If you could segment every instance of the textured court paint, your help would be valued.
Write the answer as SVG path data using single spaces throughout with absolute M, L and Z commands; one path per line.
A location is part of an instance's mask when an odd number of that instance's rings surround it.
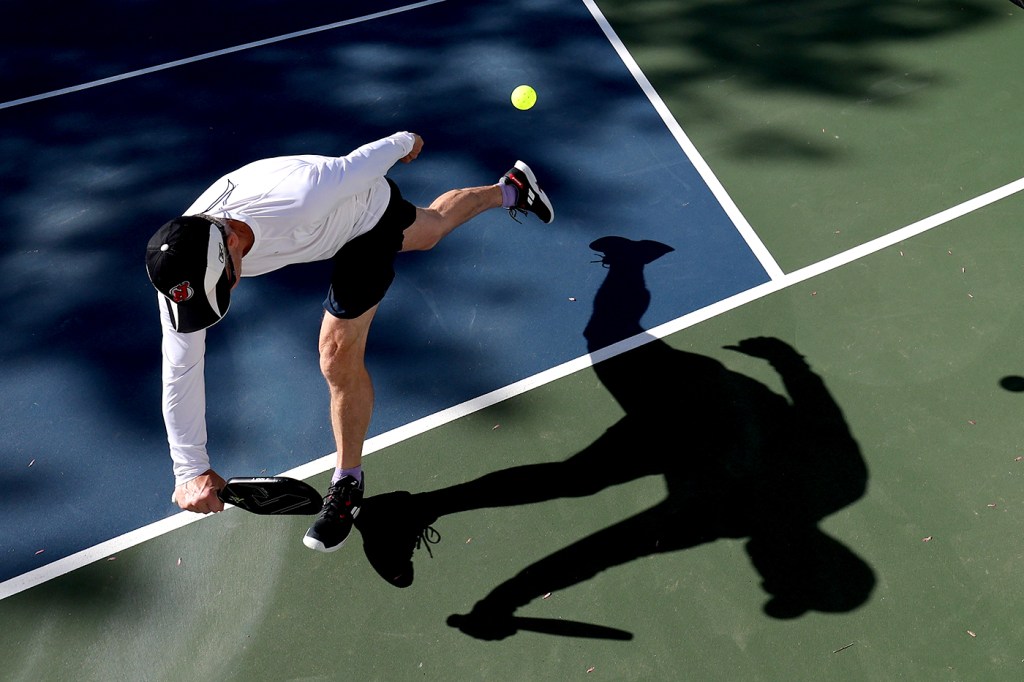
M 530 2 L 522 12 L 548 27 L 544 38 L 511 29 L 512 16 L 497 21 L 487 6 L 451 1 L 254 48 L 2 111 L 6 158 L 26 161 L 3 166 L 4 184 L 14 190 L 0 201 L 5 257 L 0 305 L 12 328 L 0 346 L 4 364 L 0 387 L 12 406 L 3 414 L 15 468 L 3 488 L 13 504 L 0 531 L 2 581 L 178 513 L 169 500 L 172 480 L 159 408 L 159 337 L 155 297 L 137 255 L 149 234 L 223 173 L 261 156 L 350 149 L 399 129 L 413 128 L 427 141 L 421 158 L 391 171 L 408 199 L 424 205 L 452 186 L 492 183 L 520 157 L 529 163 L 556 205 L 557 221 L 549 227 L 530 217 L 516 225 L 504 211 L 492 211 L 449 237 L 433 252 L 401 255 L 396 281 L 377 315 L 368 348 L 368 366 L 375 379 L 377 404 L 369 436 L 382 434 L 583 356 L 589 351 L 579 334 L 589 314 L 580 302 L 592 297 L 604 271 L 590 243 L 608 235 L 660 241 L 674 250 L 650 266 L 648 276 L 673 294 L 652 302 L 642 323 L 653 327 L 767 281 L 763 268 L 584 6 L 557 2 Z M 276 474 L 318 459 L 335 449 L 329 426 L 327 394 L 316 357 L 316 338 L 329 263 L 292 267 L 244 282 L 234 293 L 231 316 L 207 335 L 208 421 L 214 465 L 224 476 Z M 522 113 L 507 105 L 508 88 L 528 81 L 544 92 L 544 104 Z M 394 36 L 421 32 L 426 25 L 445 51 L 412 40 L 395 45 Z M 50 511 L 58 498 L 81 517 L 72 529 Z M 229 84 L 238 92 L 237 107 L 216 107 Z M 130 480 L 111 506 L 108 491 L 111 480 Z M 601 91 L 600 107 L 585 95 Z M 53 296 L 59 272 L 61 296 Z
M 195 656 L 190 672 L 230 680 L 331 679 L 343 657 L 347 674 L 366 679 L 556 679 L 593 672 L 624 680 L 696 678 L 714 680 L 1012 679 L 1019 663 L 1014 650 L 1023 635 L 1012 598 L 1020 556 L 1016 535 L 1018 511 L 1021 394 L 1001 391 L 998 378 L 1023 371 L 1017 352 L 1024 316 L 1015 309 L 1012 217 L 1024 208 L 1017 198 L 808 282 L 809 289 L 779 292 L 669 338 L 672 348 L 711 356 L 777 392 L 783 389 L 767 363 L 721 348 L 756 335 L 774 335 L 798 348 L 838 402 L 869 466 L 869 489 L 861 500 L 825 520 L 824 527 L 867 560 L 879 580 L 866 604 L 851 612 L 777 620 L 760 612 L 766 597 L 738 539 L 630 562 L 521 608 L 518 615 L 607 625 L 631 632 L 631 642 L 609 642 L 522 632 L 501 642 L 479 642 L 444 625 L 449 614 L 466 612 L 495 586 L 549 553 L 659 502 L 667 492 L 658 476 L 612 487 L 591 496 L 451 515 L 434 524 L 443 536 L 432 557 L 416 553 L 417 580 L 406 591 L 387 587 L 366 565 L 358 534 L 343 551 L 327 556 L 306 551 L 299 541 L 305 526 L 297 519 L 264 520 L 233 511 L 160 538 L 0 603 L 0 618 L 23 625 L 0 636 L 0 649 L 15 680 L 58 680 L 72 663 L 82 679 L 174 679 L 182 656 Z M 377 453 L 370 465 L 376 490 L 435 490 L 513 466 L 561 461 L 591 444 L 624 413 L 589 369 Z M 673 444 L 638 441 L 628 457 L 649 457 L 666 445 L 684 453 L 692 435 Z M 692 519 L 696 525 L 718 517 L 740 502 L 726 495 Z M 205 633 L 179 626 L 181 608 L 206 625 Z M 905 287 L 909 276 L 927 286 Z M 947 342 L 959 352 L 939 355 Z M 679 385 L 680 394 L 701 388 Z
M 88 35 L 80 32 L 81 25 L 92 24 L 98 9 L 88 2 L 62 6 L 59 22 L 28 0 L 11 0 L 4 5 L 8 21 L 0 29 L 0 43 L 5 44 L 5 69 L 0 75 L 0 108 L 22 101 L 27 102 L 124 78 L 126 74 L 164 68 L 168 64 L 224 51 L 235 51 L 242 45 L 268 44 L 350 24 L 440 0 L 413 3 L 391 0 L 372 2 L 354 0 L 341 6 L 306 7 L 302 12 L 279 12 L 273 0 L 226 0 L 213 6 L 200 0 L 180 0 L 173 8 L 123 0 L 113 0 L 103 6 L 108 11 L 102 24 L 94 24 Z M 246 22 L 236 21 L 241 12 L 246 14 Z
M 1022 12 L 1005 2 L 853 4 L 828 9 L 809 3 L 755 8 L 733 3 L 676 3 L 657 0 L 600 2 L 604 14 L 785 272 L 807 266 L 1022 177 L 1021 170 L 1008 160 L 1024 157 L 1024 138 L 1011 132 L 1024 124 L 1019 91 L 1005 66 L 1024 60 L 1024 46 L 1018 38 Z
M 5 102 L 0 102 L 0 109 L 23 105 L 42 100 L 116 83 L 120 81 L 143 76 L 170 69 L 247 50 L 256 49 L 279 42 L 303 37 L 324 31 L 330 31 L 366 21 L 372 21 L 399 12 L 410 11 L 445 0 L 426 0 L 425 2 L 415 3 L 380 12 L 326 25 L 282 35 L 266 39 L 229 47 L 169 62 L 127 72 L 88 82 Z
M 437 524 L 444 538 L 433 559 L 417 555 L 417 582 L 406 592 L 385 587 L 367 567 L 357 544 L 325 559 L 300 547 L 301 525 L 268 526 L 238 512 L 215 517 L 0 603 L 0 621 L 20 624 L 0 635 L 5 674 L 13 680 L 62 680 L 72 668 L 80 679 L 180 679 L 181 661 L 190 652 L 204 652 L 188 673 L 220 675 L 223 680 L 333 679 L 340 669 L 365 679 L 437 679 L 536 680 L 599 675 L 622 680 L 903 680 L 1016 679 L 1022 631 L 1015 607 L 1021 551 L 1018 543 L 1022 396 L 999 387 L 1002 377 L 1021 374 L 1018 232 L 1024 205 L 1020 195 L 672 336 L 673 347 L 707 354 L 779 391 L 765 364 L 720 348 L 746 337 L 771 333 L 803 352 L 842 408 L 870 468 L 865 498 L 826 520 L 825 527 L 866 559 L 879 580 L 869 601 L 857 611 L 779 621 L 760 614 L 765 597 L 739 543 L 727 541 L 629 564 L 523 608 L 522 615 L 563 618 L 624 628 L 634 634 L 632 642 L 606 642 L 522 633 L 497 644 L 472 640 L 444 626 L 448 613 L 463 613 L 491 589 L 536 559 L 640 509 L 665 493 L 656 477 L 618 486 L 588 498 L 452 516 Z M 512 464 L 564 459 L 595 438 L 622 414 L 590 370 L 373 455 L 371 474 L 382 488 L 434 489 Z M 914 153 L 937 153 L 928 120 L 952 117 L 979 82 L 997 83 L 1015 49 L 1022 14 L 1007 3 L 962 3 L 967 18 L 983 13 L 993 22 L 970 42 L 976 70 L 970 77 L 947 82 L 951 94 L 916 117 Z M 867 211 L 900 226 L 953 204 L 943 192 L 899 192 L 881 183 L 869 188 L 885 196 Z M 780 213 L 777 176 L 750 159 L 743 188 L 725 183 L 756 227 L 760 216 Z M 646 70 L 683 59 L 684 40 L 653 41 L 671 20 L 676 3 L 633 4 L 653 36 L 642 64 Z M 1018 154 L 993 154 L 985 164 L 947 169 L 942 180 L 957 177 L 980 193 L 1019 177 Z M 750 122 L 725 115 L 696 141 L 714 170 L 737 163 L 730 140 L 744 140 Z M 802 265 L 838 251 L 795 230 L 772 247 L 780 261 Z M 972 22 L 962 21 L 918 45 L 947 70 L 961 66 L 957 34 Z M 980 147 L 1015 145 L 1008 131 L 1020 128 L 1009 118 L 964 135 Z M 839 182 L 814 205 L 837 212 L 865 197 Z M 874 136 L 850 139 L 852 161 L 871 166 L 880 150 Z M 764 94 L 735 78 L 721 104 Z M 689 132 L 694 98 L 669 101 Z M 207 630 L 181 628 L 182 610 L 211 625 Z M 229 603 L 236 595 L 259 596 L 241 615 Z M 741 17 L 764 24 L 774 16 L 744 7 Z M 843 100 L 823 88 L 816 100 L 842 108 Z M 851 240 L 860 244 L 885 231 L 871 227 Z M 809 24 L 791 12 L 774 26 Z M 901 130 L 903 109 L 892 108 L 893 129 Z M 665 294 L 653 277 L 649 284 L 655 301 Z M 630 50 L 645 48 L 634 29 Z M 822 177 L 836 169 L 819 159 Z M 763 69 L 739 51 L 735 59 Z

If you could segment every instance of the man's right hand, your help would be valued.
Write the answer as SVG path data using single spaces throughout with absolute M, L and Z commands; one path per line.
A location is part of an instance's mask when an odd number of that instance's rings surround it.
M 225 486 L 225 480 L 211 469 L 193 479 L 175 488 L 172 500 L 183 510 L 206 514 L 224 510 L 224 503 L 218 498 L 218 491 Z

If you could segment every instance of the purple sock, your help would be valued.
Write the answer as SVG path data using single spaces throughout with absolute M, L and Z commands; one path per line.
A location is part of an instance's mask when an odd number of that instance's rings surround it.
M 502 204 L 502 208 L 509 208 L 516 205 L 518 198 L 518 191 L 516 187 L 508 183 L 503 183 L 500 185 L 503 199 Z
M 352 476 L 358 481 L 362 482 L 362 476 L 361 465 L 351 468 L 347 468 L 336 467 L 335 471 L 332 477 L 331 483 L 334 484 L 346 476 Z

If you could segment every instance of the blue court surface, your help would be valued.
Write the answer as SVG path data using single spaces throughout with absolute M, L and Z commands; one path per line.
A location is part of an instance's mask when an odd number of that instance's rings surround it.
M 438 3 L 351 3 L 294 16 L 294 25 L 261 18 L 261 3 L 180 4 L 164 17 L 122 2 L 94 32 L 77 30 L 96 7 L 70 8 L 56 28 L 36 5 L 18 3 L 6 28 L 0 95 L 0 254 L 0 311 L 7 327 L 0 341 L 3 451 L 0 484 L 0 584 L 178 512 L 170 500 L 172 478 L 160 408 L 160 335 L 155 294 L 146 277 L 142 251 L 153 230 L 183 209 L 219 175 L 256 158 L 295 153 L 339 154 L 400 129 L 418 132 L 427 143 L 419 161 L 395 167 L 390 175 L 412 202 L 423 205 L 451 187 L 491 184 L 519 158 L 529 162 L 555 205 L 556 219 L 549 227 L 531 216 L 519 225 L 497 210 L 468 223 L 431 252 L 399 256 L 398 277 L 376 317 L 367 356 L 378 394 L 370 436 L 379 435 L 588 354 L 582 333 L 604 273 L 590 244 L 605 235 L 658 241 L 673 250 L 644 269 L 648 287 L 659 293 L 642 320 L 648 330 L 769 281 L 770 264 L 758 259 L 726 198 L 645 88 L 585 3 L 538 0 L 509 6 L 454 0 Z M 223 476 L 283 473 L 334 450 L 316 344 L 329 267 L 322 263 L 295 266 L 241 283 L 227 319 L 210 331 L 206 361 L 211 460 Z M 536 87 L 540 103 L 525 113 L 510 106 L 508 93 L 522 82 Z M 545 25 L 542 35 L 520 29 L 526 21 Z

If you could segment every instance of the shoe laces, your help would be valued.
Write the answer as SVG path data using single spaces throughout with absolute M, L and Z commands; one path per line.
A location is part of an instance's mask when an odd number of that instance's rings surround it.
M 513 206 L 507 209 L 510 217 L 517 223 L 522 224 L 522 223 L 517 217 L 518 213 L 529 214 L 525 209 L 520 209 Z
M 357 489 L 351 486 L 338 484 L 330 487 L 324 505 L 320 513 L 320 517 L 336 516 L 342 508 L 351 506 L 351 492 Z
M 432 544 L 436 544 L 440 542 L 441 537 L 439 532 L 431 526 L 427 525 L 420 533 L 417 537 L 415 547 L 416 549 L 425 548 L 430 558 L 433 558 L 432 552 L 430 546 Z

